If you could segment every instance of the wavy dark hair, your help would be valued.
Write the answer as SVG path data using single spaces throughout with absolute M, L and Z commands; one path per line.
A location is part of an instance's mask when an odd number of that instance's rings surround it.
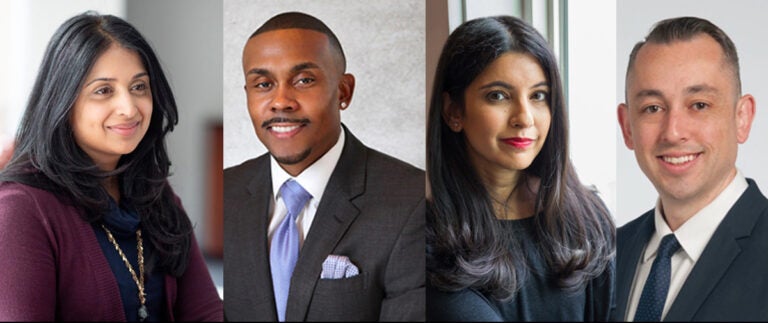
M 445 92 L 464 109 L 464 90 L 486 67 L 503 54 L 510 52 L 529 54 L 536 60 L 544 72 L 550 90 L 549 103 L 551 118 L 549 134 L 540 152 L 520 177 L 520 183 L 525 183 L 533 177 L 540 179 L 540 186 L 535 199 L 534 236 L 552 273 L 556 275 L 560 287 L 567 291 L 578 291 L 590 280 L 607 270 L 615 252 L 614 244 L 615 230 L 612 219 L 599 197 L 580 183 L 569 158 L 567 112 L 564 101 L 560 77 L 555 58 L 542 36 L 533 28 L 518 18 L 507 16 L 498 16 L 475 19 L 464 23 L 450 35 L 443 48 L 436 71 L 427 125 L 427 173 L 432 194 L 428 202 L 427 223 L 427 273 L 430 284 L 442 290 L 452 291 L 473 288 L 500 300 L 510 300 L 522 285 L 529 270 L 525 256 L 518 242 L 504 230 L 495 215 L 489 193 L 468 158 L 467 143 L 463 132 L 456 133 L 449 128 L 442 115 Z
M 164 140 L 167 133 L 172 131 L 178 120 L 177 108 L 170 86 L 152 49 L 139 32 L 126 21 L 111 15 L 101 15 L 89 11 L 69 19 L 58 28 L 48 45 L 16 136 L 16 147 L 13 157 L 0 175 L 0 181 L 17 182 L 43 189 L 54 193 L 64 202 L 80 208 L 83 219 L 91 223 L 99 223 L 109 209 L 110 197 L 102 184 L 107 177 L 118 176 L 122 204 L 134 208 L 140 216 L 142 229 L 155 248 L 157 265 L 163 270 L 175 276 L 183 274 L 188 262 L 192 229 L 190 220 L 178 203 L 167 180 L 170 164 Z M 149 75 L 153 107 L 149 129 L 134 151 L 121 157 L 114 171 L 101 171 L 76 142 L 70 120 L 73 107 L 87 75 L 97 59 L 113 44 L 134 51 L 140 58 Z

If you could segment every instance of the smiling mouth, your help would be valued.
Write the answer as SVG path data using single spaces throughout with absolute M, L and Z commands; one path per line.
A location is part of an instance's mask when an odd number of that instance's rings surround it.
M 132 136 L 138 128 L 140 124 L 140 121 L 136 121 L 136 122 L 121 124 L 106 127 L 109 129 L 120 135 L 125 136 Z
M 275 126 L 267 127 L 267 129 L 277 133 L 279 134 L 283 133 L 287 133 L 297 129 L 303 125 L 293 125 L 291 126 Z
M 682 165 L 690 162 L 696 159 L 702 153 L 694 153 L 696 154 L 692 154 L 680 156 L 668 156 L 664 155 L 660 156 L 657 157 L 666 163 L 674 165 Z

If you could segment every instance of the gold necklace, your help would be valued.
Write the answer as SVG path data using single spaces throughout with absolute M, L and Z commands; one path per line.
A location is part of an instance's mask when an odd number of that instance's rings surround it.
M 145 321 L 148 316 L 146 305 L 144 286 L 144 267 L 143 246 L 140 228 L 136 233 L 137 239 L 138 261 L 140 274 L 138 278 L 132 266 L 108 229 L 102 223 L 101 226 L 104 230 L 110 242 L 112 243 L 126 265 L 138 289 L 138 294 L 141 305 L 138 311 L 138 317 L 141 322 Z

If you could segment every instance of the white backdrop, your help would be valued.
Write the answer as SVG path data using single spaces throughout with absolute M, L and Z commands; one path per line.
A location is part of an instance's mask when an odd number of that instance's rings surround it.
M 740 146 L 736 164 L 746 177 L 753 178 L 762 189 L 768 188 L 768 172 L 765 167 L 768 163 L 768 155 L 765 151 L 768 138 L 768 114 L 761 109 L 762 103 L 768 100 L 768 85 L 765 80 L 765 74 L 768 69 L 768 44 L 765 40 L 765 33 L 760 29 L 768 14 L 765 1 L 753 0 L 728 1 L 714 0 L 643 0 L 641 1 L 619 1 L 617 7 L 617 44 L 616 103 L 613 108 L 614 122 L 616 130 L 617 162 L 617 190 L 618 200 L 617 225 L 622 225 L 654 207 L 658 195 L 650 182 L 641 171 L 632 152 L 624 144 L 615 114 L 615 106 L 624 101 L 625 73 L 630 52 L 635 43 L 643 39 L 655 22 L 663 19 L 681 16 L 695 16 L 708 19 L 726 32 L 735 44 L 740 60 L 742 87 L 742 92 L 754 95 L 756 102 L 756 115 L 748 141 Z

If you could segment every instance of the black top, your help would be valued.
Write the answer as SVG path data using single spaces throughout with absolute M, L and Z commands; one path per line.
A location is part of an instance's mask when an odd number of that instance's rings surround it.
M 140 304 L 138 293 L 138 288 L 124 261 L 108 238 L 100 224 L 94 223 L 92 226 L 100 246 L 115 276 L 119 289 L 127 322 L 133 322 L 138 321 L 138 311 Z M 111 200 L 109 213 L 104 218 L 104 224 L 110 231 L 133 268 L 138 278 L 139 272 L 136 230 L 139 228 L 139 216 L 135 211 L 118 206 Z M 164 311 L 165 307 L 164 300 L 164 274 L 158 270 L 153 270 L 152 259 L 153 247 L 146 234 L 142 231 L 142 236 L 145 261 L 145 281 L 146 305 L 149 315 L 146 321 L 164 321 L 166 317 Z
M 510 231 L 519 242 L 528 262 L 529 270 L 521 288 L 510 302 L 501 302 L 472 289 L 467 289 L 456 292 L 443 292 L 427 284 L 427 320 L 432 321 L 607 321 L 613 299 L 614 277 L 614 263 L 602 275 L 595 278 L 582 289 L 571 293 L 561 290 L 557 285 L 557 277 L 548 270 L 546 262 L 542 255 L 533 231 L 533 217 L 521 220 L 502 220 L 502 228 Z

